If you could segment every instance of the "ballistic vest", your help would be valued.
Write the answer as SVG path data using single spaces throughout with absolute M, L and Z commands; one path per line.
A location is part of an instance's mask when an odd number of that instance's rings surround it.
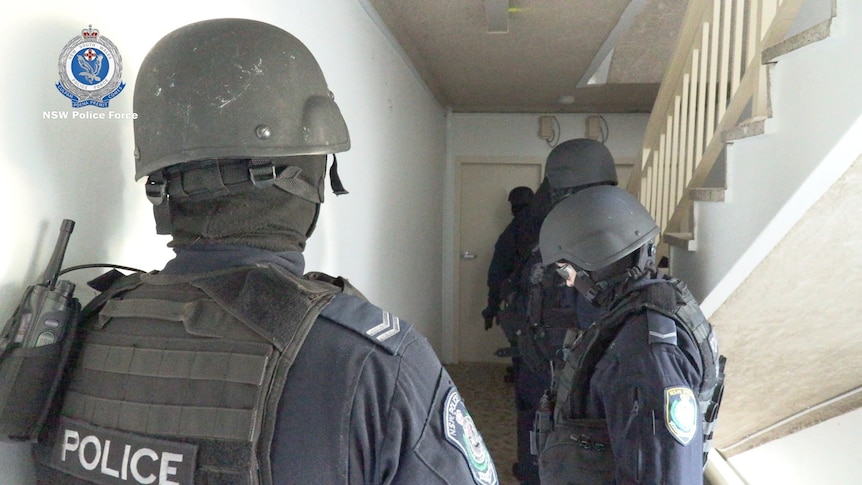
M 522 280 L 527 293 L 526 306 L 527 315 L 523 326 L 519 331 L 518 344 L 523 363 L 536 373 L 550 373 L 550 361 L 560 358 L 559 353 L 564 337 L 568 329 L 578 327 L 577 314 L 574 305 L 576 296 L 573 288 L 568 287 L 553 267 L 543 265 L 537 245 L 522 268 Z
M 340 291 L 359 295 L 346 281 L 317 273 L 301 278 L 270 264 L 195 275 L 145 275 L 124 280 L 93 301 L 91 310 L 102 309 L 83 322 L 79 348 L 72 362 L 59 413 L 33 451 L 40 483 L 83 483 L 124 484 L 143 483 L 271 484 L 269 456 L 277 408 L 292 363 L 320 312 Z
M 603 483 L 614 480 L 615 466 L 605 419 L 585 418 L 590 389 L 590 381 L 596 366 L 621 328 L 632 316 L 646 312 L 647 322 L 650 327 L 650 343 L 660 342 L 667 336 L 651 327 L 658 324 L 658 320 L 650 317 L 650 312 L 672 319 L 678 329 L 685 331 L 695 343 L 701 356 L 703 372 L 701 383 L 696 395 L 703 422 L 703 449 L 704 465 L 710 447 L 724 385 L 724 356 L 719 355 L 714 332 L 687 287 L 682 281 L 670 278 L 662 278 L 633 291 L 621 299 L 606 317 L 582 332 L 572 333 L 574 342 L 567 346 L 566 364 L 556 383 L 556 389 L 544 398 L 537 413 L 534 429 L 534 447 L 538 452 L 542 484 L 586 484 Z

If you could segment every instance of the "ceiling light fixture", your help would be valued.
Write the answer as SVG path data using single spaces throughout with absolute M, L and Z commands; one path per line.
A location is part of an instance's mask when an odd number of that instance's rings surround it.
M 485 14 L 486 12 L 487 31 L 490 33 L 508 33 L 508 22 L 509 0 L 484 0 Z

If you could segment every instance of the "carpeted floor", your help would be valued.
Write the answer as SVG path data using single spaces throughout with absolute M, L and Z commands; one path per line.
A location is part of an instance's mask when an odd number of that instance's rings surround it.
M 514 401 L 514 392 L 512 384 L 504 381 L 508 360 L 501 359 L 501 363 L 465 363 L 445 365 L 457 386 L 473 419 L 483 438 L 495 462 L 501 485 L 518 485 L 519 483 L 512 474 L 511 468 L 516 459 L 516 411 Z

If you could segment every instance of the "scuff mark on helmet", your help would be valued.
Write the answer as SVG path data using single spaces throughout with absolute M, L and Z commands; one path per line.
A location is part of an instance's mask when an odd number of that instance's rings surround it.
M 240 98 L 250 87 L 256 78 L 264 74 L 263 61 L 260 57 L 257 63 L 248 68 L 243 68 L 243 66 L 239 64 L 235 64 L 235 67 L 243 74 L 239 77 L 243 80 L 241 86 L 237 88 L 234 92 L 231 92 L 229 87 L 225 86 L 228 88 L 228 94 L 233 94 L 230 96 L 216 96 L 217 109 L 221 109 Z

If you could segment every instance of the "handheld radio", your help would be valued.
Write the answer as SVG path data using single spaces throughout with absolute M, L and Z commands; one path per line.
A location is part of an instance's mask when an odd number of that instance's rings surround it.
M 61 342 L 73 311 L 72 301 L 75 284 L 65 280 L 58 281 L 62 263 L 69 240 L 74 227 L 75 222 L 67 219 L 62 222 L 60 233 L 52 255 L 41 282 L 35 285 L 28 287 L 22 300 L 7 326 L 11 335 L 4 333 L 3 339 L 11 339 L 6 345 L 30 348 Z
M 40 282 L 27 288 L 20 303 L 0 334 L 0 440 L 35 440 L 48 413 L 53 396 L 60 381 L 72 339 L 64 338 L 74 331 L 81 309 L 79 301 L 73 297 L 75 286 L 71 281 L 58 280 L 67 245 L 74 227 L 74 221 L 66 219 L 62 223 L 60 233 L 48 265 Z

